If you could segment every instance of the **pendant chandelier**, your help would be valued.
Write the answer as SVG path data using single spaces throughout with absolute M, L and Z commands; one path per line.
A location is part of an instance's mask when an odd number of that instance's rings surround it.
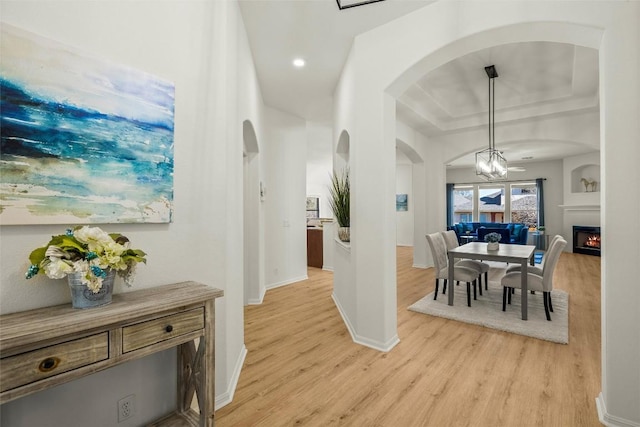
M 495 145 L 495 84 L 494 80 L 498 75 L 494 65 L 484 67 L 489 79 L 489 148 L 476 153 L 476 174 L 489 181 L 498 180 L 503 180 L 507 179 L 507 162 L 501 151 L 496 150 Z

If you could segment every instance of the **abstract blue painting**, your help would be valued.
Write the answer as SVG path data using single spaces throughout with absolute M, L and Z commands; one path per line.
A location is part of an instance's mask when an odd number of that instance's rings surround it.
M 68 46 L 3 23 L 0 32 L 0 200 L 0 224 L 166 223 L 171 221 L 173 202 L 174 99 L 175 89 L 172 83 L 136 69 L 99 60 Z
M 396 211 L 408 211 L 408 195 L 406 194 L 396 194 Z

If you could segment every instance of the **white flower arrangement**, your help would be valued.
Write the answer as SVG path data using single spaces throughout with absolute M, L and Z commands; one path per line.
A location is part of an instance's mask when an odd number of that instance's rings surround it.
M 501 234 L 495 232 L 491 232 L 491 233 L 486 234 L 484 238 L 484 241 L 488 243 L 498 243 L 501 239 L 502 238 Z
M 83 273 L 81 281 L 95 293 L 99 292 L 109 269 L 115 270 L 123 278 L 127 286 L 132 286 L 135 274 L 135 269 L 138 262 L 146 262 L 146 253 L 138 249 L 131 249 L 129 239 L 118 233 L 108 234 L 98 227 L 80 226 L 68 230 L 62 235 L 53 236 L 46 246 L 35 249 L 29 256 L 31 265 L 25 275 L 26 279 L 30 279 L 40 272 L 53 279 L 61 279 L 72 273 Z

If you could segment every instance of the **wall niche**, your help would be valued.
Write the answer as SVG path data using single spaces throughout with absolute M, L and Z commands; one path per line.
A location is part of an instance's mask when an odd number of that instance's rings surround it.
M 571 193 L 600 192 L 600 165 L 594 164 L 587 164 L 576 168 L 571 171 Z

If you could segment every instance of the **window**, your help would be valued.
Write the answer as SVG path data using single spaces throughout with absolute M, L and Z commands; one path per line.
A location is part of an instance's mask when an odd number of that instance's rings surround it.
M 467 222 L 473 222 L 474 190 L 473 186 L 455 186 L 453 191 L 454 203 L 454 217 L 453 219 L 454 223 Z
M 538 207 L 538 189 L 534 181 L 517 181 L 513 182 L 460 184 L 453 185 L 453 191 L 450 186 L 447 191 L 452 191 L 453 201 L 453 224 L 464 222 L 510 223 L 523 223 L 530 228 L 538 225 L 539 218 Z
M 538 222 L 537 197 L 537 189 L 536 184 L 532 182 L 533 183 L 525 183 L 511 184 L 511 222 L 520 223 L 524 223 L 529 227 L 533 227 L 537 226 Z
M 479 194 L 479 202 L 478 209 L 480 222 L 484 222 L 503 223 L 505 215 L 505 191 L 504 186 L 500 185 L 501 186 L 492 185 L 494 186 L 480 186 L 478 190 Z

